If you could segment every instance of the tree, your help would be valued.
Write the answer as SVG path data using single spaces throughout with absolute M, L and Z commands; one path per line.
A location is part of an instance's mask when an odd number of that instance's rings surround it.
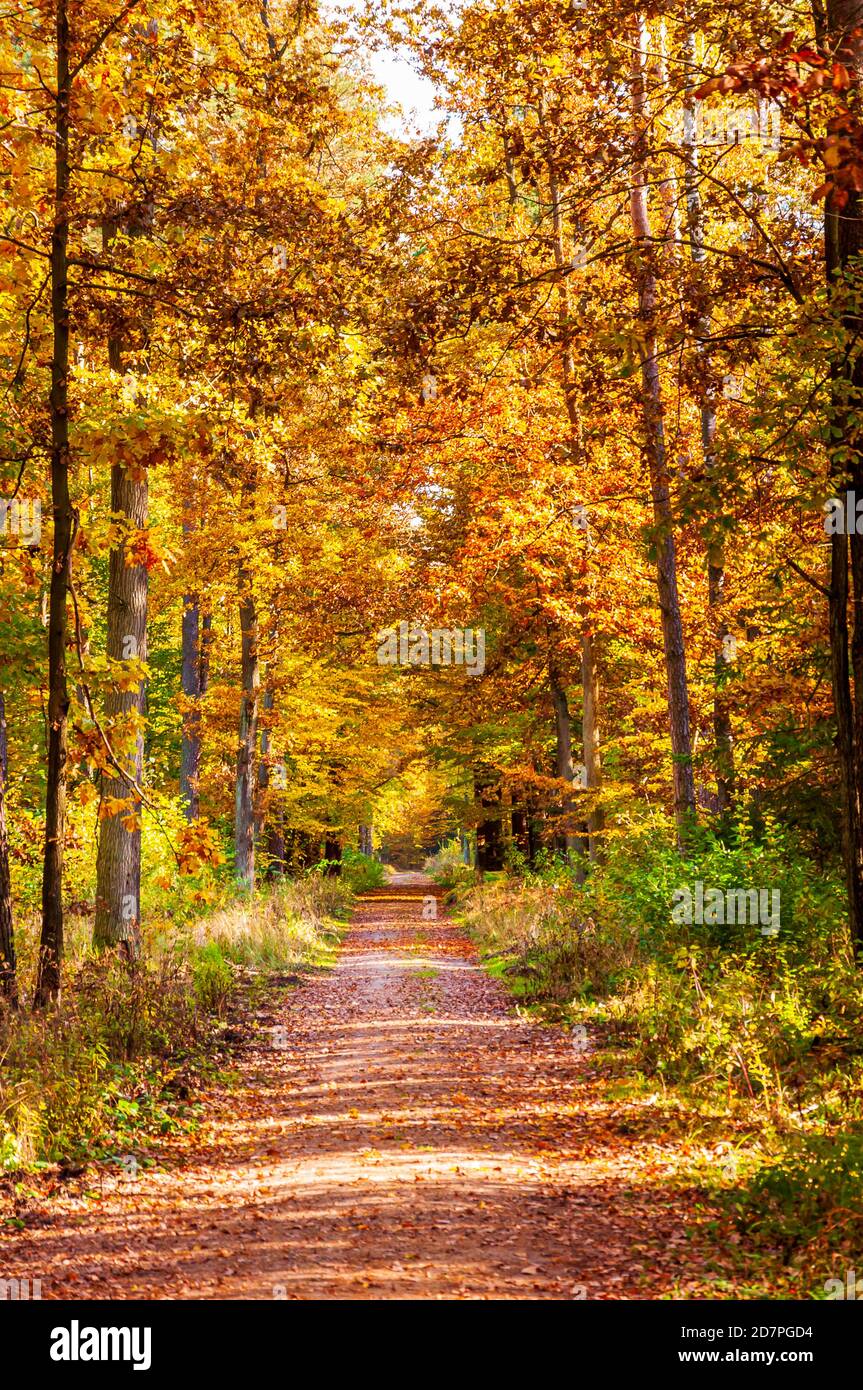
M 9 850 L 6 817 L 6 788 L 8 769 L 8 751 L 6 727 L 5 700 L 0 691 L 0 994 L 13 1008 L 18 1006 L 18 993 L 12 899 L 9 860 Z
M 42 920 L 39 968 L 34 1004 L 41 1007 L 59 998 L 63 937 L 63 863 L 66 811 L 69 702 L 66 665 L 69 629 L 68 605 L 75 520 L 70 493 L 69 395 L 70 341 L 68 254 L 71 178 L 70 155 L 70 107 L 72 88 L 72 63 L 68 0 L 56 0 L 55 90 L 54 94 L 55 174 L 50 262 L 52 338 L 50 413 L 51 441 L 51 498 L 53 522 L 53 551 L 48 620 L 49 631 L 48 720 L 49 737 L 45 811 L 45 848 L 42 888 Z
M 632 231 L 638 254 L 638 307 L 641 324 L 641 362 L 644 426 L 654 516 L 657 580 L 668 688 L 668 706 L 674 777 L 675 811 L 681 836 L 696 813 L 685 642 L 677 578 L 677 565 L 656 336 L 657 290 L 649 216 L 645 139 L 649 121 L 645 76 L 647 24 L 639 15 L 632 36 L 633 176 L 631 198 Z

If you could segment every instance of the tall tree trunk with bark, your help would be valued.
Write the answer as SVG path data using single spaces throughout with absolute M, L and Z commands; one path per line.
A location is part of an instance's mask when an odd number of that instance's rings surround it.
M 730 811 L 735 801 L 735 768 L 730 704 L 726 692 L 727 670 L 726 641 L 730 634 L 724 611 L 725 577 L 725 548 L 721 532 L 716 532 L 708 546 L 708 603 L 714 638 L 713 726 L 718 810 L 722 815 Z M 683 110 L 684 179 L 690 252 L 693 263 L 700 268 L 706 262 L 704 214 L 699 181 L 699 154 L 694 86 L 690 81 L 685 92 Z M 716 399 L 710 356 L 711 317 L 706 312 L 699 315 L 697 329 L 700 376 L 700 410 L 702 458 L 705 474 L 710 477 L 716 474 L 715 437 L 717 420 Z M 690 32 L 685 37 L 684 54 L 690 74 L 698 72 L 695 34 Z
M 97 881 L 94 943 L 98 948 L 119 947 L 130 959 L 140 953 L 141 805 L 133 786 L 140 786 L 143 778 L 143 721 L 144 681 L 134 690 L 112 689 L 105 699 L 105 712 L 109 739 L 116 730 L 128 740 L 130 718 L 138 725 L 131 748 L 121 753 L 114 740 L 114 750 L 125 776 L 103 774 L 102 796 L 130 802 L 128 813 L 108 815 L 101 823 L 97 861 Z M 128 564 L 126 545 L 122 539 L 110 553 L 107 625 L 107 657 L 118 661 L 134 657 L 147 661 L 147 620 L 148 576 L 145 564 Z M 145 468 L 140 479 L 134 470 L 116 462 L 111 468 L 111 511 L 126 518 L 136 530 L 146 527 L 148 516 L 148 487 Z
M 264 816 L 262 806 L 267 792 L 274 786 L 278 787 L 277 780 L 271 774 L 272 758 L 270 729 L 266 723 L 260 732 L 260 756 L 258 768 L 258 788 L 261 795 L 256 814 L 255 839 L 260 842 L 266 827 L 266 877 L 271 880 L 285 871 L 285 840 L 282 811 L 270 804 Z M 275 695 L 272 685 L 267 684 L 261 703 L 265 718 L 274 710 Z
M 478 809 L 478 822 L 476 832 L 476 855 L 475 866 L 481 878 L 486 871 L 493 872 L 502 869 L 504 861 L 504 851 L 501 821 L 501 798 L 499 774 L 491 767 L 480 763 L 474 770 L 474 796 Z
M 257 734 L 260 673 L 258 650 L 258 624 L 251 572 L 247 565 L 241 564 L 238 577 L 240 602 L 239 607 L 241 634 L 241 672 L 242 690 L 239 725 L 235 806 L 235 872 L 237 880 L 252 891 L 255 883 L 255 757 Z
M 564 838 L 567 855 L 573 855 L 579 850 L 579 841 L 572 824 L 577 811 L 575 798 L 572 791 L 575 779 L 575 770 L 572 753 L 571 719 L 566 692 L 552 655 L 549 661 L 549 681 L 554 717 L 556 739 L 555 748 L 555 768 L 557 777 L 565 781 L 569 790 L 565 793 L 562 807 L 565 825 Z
M 0 691 L 0 997 L 14 1008 L 18 1006 L 18 993 L 9 858 L 9 850 L 6 817 L 6 791 L 8 771 L 7 748 L 7 736 L 4 695 Z
M 843 849 L 851 936 L 858 955 L 863 955 L 863 535 L 832 535 L 829 610 L 831 664 L 843 822 Z M 863 320 L 852 295 L 852 308 L 844 313 L 845 346 L 833 368 L 832 421 L 835 443 L 830 465 L 837 495 L 849 489 L 863 496 L 863 429 L 859 423 L 863 409 L 863 354 L 860 347 Z M 827 276 L 831 287 L 847 275 L 853 275 L 858 298 L 863 237 L 863 196 L 852 188 L 844 204 L 831 193 L 827 196 L 825 216 L 825 247 Z M 863 82 L 863 0 L 827 0 L 826 11 L 819 5 L 816 11 L 822 39 L 831 55 L 850 69 L 857 83 Z M 852 615 L 852 632 L 849 640 L 849 601 Z
M 588 835 L 590 861 L 595 863 L 601 856 L 601 833 L 604 827 L 604 813 L 598 799 L 602 784 L 602 774 L 597 709 L 599 687 L 595 664 L 595 650 L 590 635 L 585 631 L 582 640 L 581 684 L 582 688 L 582 740 L 587 792 L 591 799 L 591 808 L 588 815 Z
M 572 340 L 573 319 L 569 281 L 569 264 L 566 252 L 563 204 L 554 156 L 550 147 L 546 157 L 552 217 L 552 249 L 557 273 L 558 325 L 562 347 L 561 358 L 563 392 L 570 432 L 569 452 L 572 468 L 584 467 L 584 438 Z M 582 748 L 584 765 L 587 772 L 587 788 L 591 797 L 591 808 L 588 814 L 588 843 L 590 860 L 596 862 L 599 852 L 599 836 L 605 824 L 601 805 L 602 775 L 598 721 L 599 692 L 594 641 L 586 608 L 581 604 L 579 611 L 582 623 Z M 556 723 L 558 719 L 558 705 L 552 677 L 552 691 Z
M 69 368 L 68 244 L 70 177 L 70 40 L 67 0 L 56 0 L 56 83 L 54 99 L 55 148 L 55 181 L 51 251 L 51 291 L 52 347 L 50 406 L 51 436 L 51 490 L 53 535 L 48 627 L 48 748 L 45 813 L 45 841 L 42 886 L 42 919 L 37 982 L 34 997 L 34 1008 L 59 1001 L 63 947 L 63 866 L 67 792 L 68 714 L 69 703 L 66 661 L 69 629 L 68 604 L 75 519 L 69 492 L 68 378 Z
M 180 776 L 180 794 L 187 820 L 196 820 L 199 814 L 199 778 L 201 758 L 200 712 L 201 684 L 201 628 L 198 595 L 186 594 L 183 598 L 181 637 L 182 667 L 181 672 L 182 693 L 187 700 L 194 702 L 183 718 Z
M 101 821 L 98 848 L 94 945 L 100 949 L 117 947 L 130 959 L 136 959 L 141 948 L 141 856 L 142 850 L 141 805 L 136 788 L 142 785 L 144 770 L 145 683 L 142 679 L 136 689 L 111 688 L 104 705 L 108 736 L 120 766 L 113 775 L 102 773 L 101 797 L 128 803 L 128 812 L 110 814 Z M 106 655 L 110 661 L 147 661 L 148 572 L 145 564 L 129 562 L 126 528 L 131 539 L 148 525 L 149 472 L 139 459 L 128 461 L 118 458 L 111 466 L 111 512 L 125 527 L 109 556 Z M 122 211 L 103 225 L 103 247 L 107 252 L 120 226 L 137 237 L 152 225 L 152 206 L 142 221 L 139 212 L 132 218 Z M 113 332 L 108 341 L 109 366 L 117 379 L 122 377 L 124 341 L 120 332 Z M 143 328 L 143 354 L 147 352 L 147 331 Z
M 183 717 L 179 787 L 187 821 L 198 819 L 200 808 L 200 793 L 199 782 L 202 754 L 201 721 L 201 702 L 207 688 L 209 664 L 209 644 L 211 633 L 211 614 L 205 613 L 202 620 L 200 594 L 195 591 L 184 594 L 181 627 L 181 684 L 183 696 L 192 704 Z M 189 502 L 183 522 L 183 532 L 187 542 L 196 529 L 192 509 L 194 502 Z
M 323 856 L 326 862 L 326 867 L 324 871 L 325 876 L 340 876 L 342 871 L 342 844 L 338 832 L 328 831 L 325 838 Z
M 642 402 L 654 519 L 658 590 L 666 668 L 675 807 L 679 841 L 695 813 L 695 798 L 685 645 L 677 581 L 676 553 L 665 440 L 656 326 L 658 295 L 648 207 L 648 176 L 646 166 L 646 144 L 648 121 L 645 75 L 645 59 L 648 43 L 646 22 L 639 17 L 636 22 L 631 86 L 633 118 L 633 176 L 630 201 L 633 236 L 638 256 L 637 289 L 641 332 Z

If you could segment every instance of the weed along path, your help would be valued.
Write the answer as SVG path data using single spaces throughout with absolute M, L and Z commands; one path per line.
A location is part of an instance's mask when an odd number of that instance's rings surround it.
M 563 1030 L 519 1019 L 502 985 L 484 972 L 470 943 L 420 875 L 401 875 L 361 899 L 334 969 L 279 995 L 265 1023 L 238 1052 L 239 1084 L 207 1096 L 205 1122 L 196 1136 L 167 1142 L 157 1167 L 99 1189 L 90 1175 L 58 1186 L 58 1193 L 22 1203 L 22 1228 L 2 1237 L 2 1264 L 17 1277 L 40 1277 L 43 1298 L 333 1299 L 444 1298 L 580 1299 L 682 1297 L 699 1282 L 685 1232 L 687 1196 L 657 1184 L 664 1152 L 657 1144 L 616 1123 L 606 1083 Z

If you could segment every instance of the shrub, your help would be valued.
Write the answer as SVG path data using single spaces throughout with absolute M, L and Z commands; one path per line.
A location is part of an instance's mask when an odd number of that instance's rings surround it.
M 169 1060 L 188 1052 L 205 1034 L 197 1012 L 185 957 L 140 960 L 131 966 L 114 955 L 85 957 L 69 980 L 60 1010 L 38 1013 L 5 1014 L 0 1031 L 0 1167 L 21 1168 L 38 1161 L 85 1158 L 109 1142 L 125 1104 L 124 1089 L 145 1085 L 158 1091 Z
M 193 964 L 193 975 L 195 996 L 202 1007 L 209 1012 L 222 1016 L 231 991 L 233 977 L 230 965 L 225 959 L 217 942 L 210 941 L 198 951 Z
M 374 858 L 349 847 L 343 851 L 341 860 L 343 880 L 354 893 L 361 893 L 373 888 L 381 887 L 386 879 L 383 865 Z
M 100 1039 L 112 1061 L 131 1061 L 149 1055 L 164 1055 L 194 1044 L 197 1027 L 188 964 L 184 953 L 175 948 L 156 957 L 146 956 L 131 964 L 113 954 L 85 958 L 75 979 L 74 990 L 81 1025 L 91 1037 Z
M 171 1088 L 176 1069 L 203 1065 L 203 1047 L 215 1032 L 211 1015 L 223 1015 L 235 978 L 235 966 L 284 967 L 320 962 L 334 944 L 337 917 L 344 915 L 351 898 L 349 887 L 338 880 L 313 876 L 297 882 L 284 881 L 249 907 L 248 899 L 226 905 L 210 917 L 187 924 L 169 920 L 147 926 L 143 957 L 131 965 L 114 952 L 95 957 L 88 946 L 92 923 L 84 916 L 69 919 L 66 989 L 59 1009 L 33 1015 L 26 1008 L 16 1013 L 0 1006 L 0 1169 L 22 1169 L 37 1163 L 98 1156 L 134 1141 L 134 1134 L 173 1126 Z M 38 922 L 23 917 L 20 924 L 22 980 L 35 969 Z
M 852 1262 L 863 1246 L 863 1134 L 843 1133 L 832 1136 L 819 1135 L 794 1138 L 777 1159 L 757 1169 L 743 1189 L 728 1196 L 739 1225 L 756 1245 L 778 1249 L 785 1264 L 793 1260 L 805 1270 L 823 1281 L 831 1252 L 843 1251 Z
M 458 836 L 443 844 L 435 854 L 426 859 L 423 867 L 425 872 L 430 874 L 442 887 L 454 888 L 460 881 L 463 885 L 466 881 L 475 882 L 475 875 L 469 864 L 465 864 L 461 840 Z
M 732 1094 L 774 1109 L 818 1099 L 818 1104 L 847 1111 L 848 1099 L 837 1100 L 855 1052 L 854 1033 L 863 1018 L 863 984 L 850 959 L 840 883 L 797 854 L 780 827 L 768 823 L 757 839 L 744 818 L 722 836 L 705 829 L 693 833 L 682 856 L 667 825 L 632 827 L 626 837 L 612 838 L 604 862 L 591 868 L 582 886 L 571 868 L 553 858 L 523 876 L 472 889 L 465 899 L 466 920 L 482 941 L 518 979 L 518 992 L 529 999 L 591 1006 L 616 1029 L 633 1039 L 640 1068 L 729 1099 Z M 675 889 L 699 882 L 718 889 L 764 887 L 781 891 L 781 928 L 777 937 L 763 936 L 757 924 L 679 924 L 672 919 Z M 822 1084 L 825 1059 L 831 1059 L 839 1076 L 834 1091 Z
M 337 923 L 347 912 L 351 897 L 349 886 L 337 879 L 313 874 L 301 880 L 284 880 L 276 884 L 264 895 L 250 903 L 247 897 L 236 901 L 195 924 L 194 939 L 199 946 L 208 941 L 217 944 L 224 959 L 238 965 L 268 969 L 282 969 L 320 963 L 331 949 L 337 932 Z

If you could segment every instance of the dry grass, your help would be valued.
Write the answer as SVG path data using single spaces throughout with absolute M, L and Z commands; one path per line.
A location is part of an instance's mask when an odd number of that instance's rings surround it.
M 247 966 L 274 969 L 323 964 L 327 960 L 338 937 L 338 919 L 344 916 L 350 903 L 350 893 L 339 880 L 316 877 L 286 882 L 252 901 L 236 900 L 196 923 L 192 929 L 194 945 L 199 948 L 215 942 L 227 960 Z

